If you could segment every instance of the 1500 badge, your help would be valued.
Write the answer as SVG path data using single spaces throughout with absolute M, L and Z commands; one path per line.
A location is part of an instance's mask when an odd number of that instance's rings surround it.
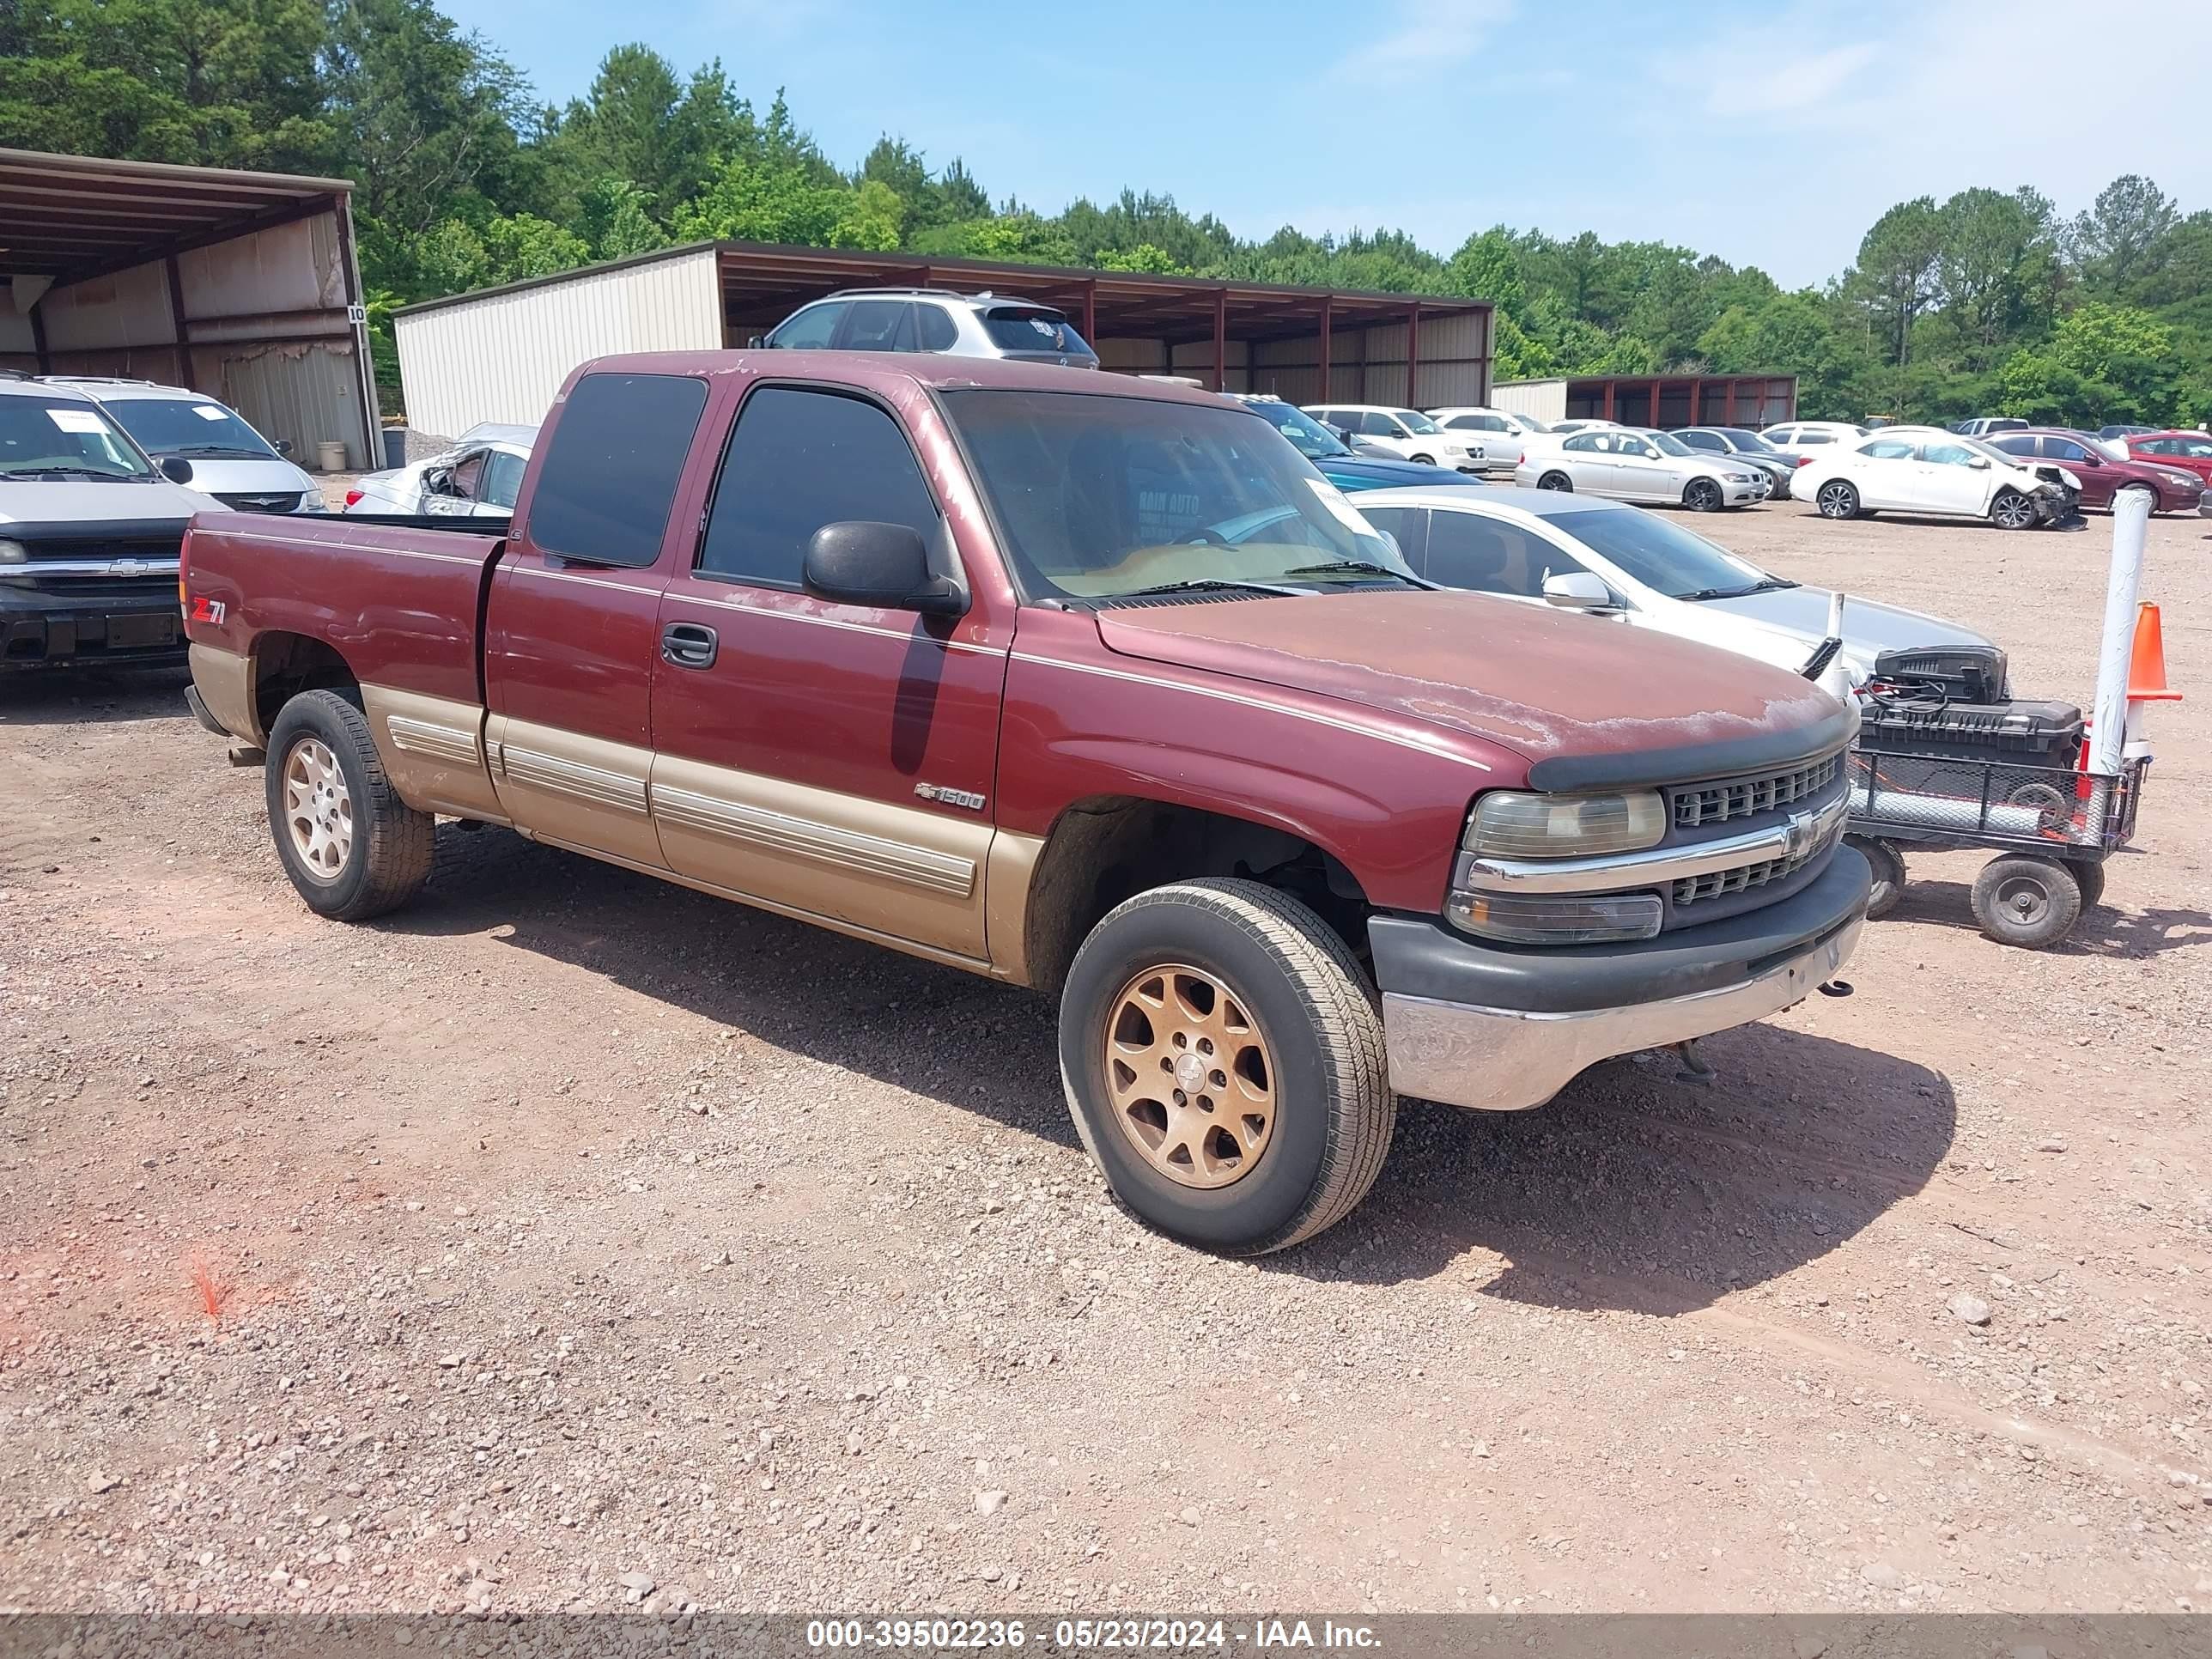
M 914 793 L 920 799 L 976 811 L 982 810 L 988 798 L 983 793 L 923 782 L 915 784 Z

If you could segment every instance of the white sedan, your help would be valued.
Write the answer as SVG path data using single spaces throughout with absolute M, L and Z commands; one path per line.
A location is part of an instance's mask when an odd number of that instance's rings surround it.
M 1796 672 L 1826 635 L 1832 595 L 1771 574 L 1697 534 L 1678 519 L 1617 503 L 1516 489 L 1450 489 L 1393 488 L 1362 492 L 1356 505 L 1369 524 L 1392 535 L 1414 573 L 1440 585 L 1572 611 L 1724 648 Z M 1956 623 L 1850 596 L 1844 602 L 1843 663 L 1855 686 L 1869 678 L 1876 659 L 1887 651 L 1989 642 Z
M 362 515 L 504 517 L 511 515 L 537 428 L 485 422 L 469 430 L 453 448 L 434 458 L 401 468 L 362 476 L 349 491 L 343 512 Z
M 1882 510 L 1986 519 L 2003 529 L 2023 530 L 2073 519 L 2081 481 L 2064 467 L 2014 457 L 1981 441 L 1929 427 L 1887 427 L 1854 444 L 1836 447 L 1801 467 L 1792 481 L 1792 495 L 1812 502 L 1823 518 L 1844 521 Z
M 1582 493 L 1621 501 L 1682 505 L 1700 512 L 1754 505 L 1767 495 L 1771 486 L 1765 474 L 1724 457 L 1696 452 L 1666 433 L 1622 428 L 1586 430 L 1524 453 L 1515 471 L 1515 482 L 1525 487 Z

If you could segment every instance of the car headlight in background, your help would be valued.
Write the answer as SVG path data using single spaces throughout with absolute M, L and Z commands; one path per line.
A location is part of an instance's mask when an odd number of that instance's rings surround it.
M 1571 795 L 1495 790 L 1479 798 L 1462 836 L 1462 850 L 1480 856 L 1531 859 L 1591 856 L 1642 849 L 1657 844 L 1666 834 L 1667 815 L 1663 800 L 1656 791 Z
M 9 565 L 19 565 L 27 562 L 27 550 L 21 542 L 9 539 L 0 539 L 0 566 Z
M 1751 474 L 1732 472 L 1725 475 L 1726 480 L 1730 483 L 1748 483 L 1754 481 Z

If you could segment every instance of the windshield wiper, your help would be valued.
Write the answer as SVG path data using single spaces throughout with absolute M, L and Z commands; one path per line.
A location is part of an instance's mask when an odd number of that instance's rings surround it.
M 150 475 L 108 471 L 82 466 L 64 465 L 33 465 L 7 471 L 0 476 L 13 478 L 37 477 L 79 478 L 120 482 L 141 481 Z
M 1356 560 L 1339 560 L 1293 568 L 1282 573 L 1286 575 L 1319 574 L 1340 573 L 1370 573 L 1402 581 L 1424 589 L 1437 590 L 1439 585 L 1371 561 Z
M 242 457 L 258 459 L 273 458 L 273 453 L 244 447 L 201 444 L 176 447 L 164 450 L 162 453 L 179 455 L 203 455 Z
M 1802 584 L 1784 579 L 1767 577 L 1753 583 L 1733 588 L 1706 588 L 1674 595 L 1677 599 L 1693 602 L 1746 597 L 1765 592 L 1798 587 Z
M 1121 594 L 1100 597 L 1110 599 L 1126 599 L 1211 590 L 1237 590 L 1297 597 L 1304 597 L 1308 590 L 1253 580 L 1209 578 L 1182 580 L 1147 586 Z

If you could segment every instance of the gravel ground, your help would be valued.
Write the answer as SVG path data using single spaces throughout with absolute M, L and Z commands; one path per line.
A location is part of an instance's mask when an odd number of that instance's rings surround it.
M 1719 1079 L 1698 1089 L 1652 1057 L 1598 1067 L 1543 1111 L 1488 1117 L 1412 1103 L 1381 1182 L 1347 1224 L 1262 1263 L 1216 1261 L 1145 1235 L 1112 1210 L 1066 1118 L 1042 1000 L 488 831 L 447 829 L 440 876 L 416 908 L 371 927 L 323 924 L 296 902 L 267 843 L 259 772 L 231 769 L 165 678 L 0 685 L 0 1607 L 85 1610 L 999 1609 L 2157 1610 L 2212 1601 L 2212 1467 L 2206 1463 L 2209 820 L 2206 693 L 2160 716 L 2161 758 L 2131 856 L 2068 947 L 2031 955 L 1980 939 L 1965 908 L 1974 857 L 1920 859 L 1899 918 L 1870 928 L 1850 1000 L 1821 1000 L 1710 1043 Z M 2028 535 L 1887 520 L 1838 527 L 1785 505 L 1698 525 L 1781 571 L 1960 617 L 2003 641 L 2024 692 L 2088 700 L 2108 532 Z M 2177 685 L 2212 686 L 2207 544 L 2191 520 L 2155 526 L 2152 570 Z

